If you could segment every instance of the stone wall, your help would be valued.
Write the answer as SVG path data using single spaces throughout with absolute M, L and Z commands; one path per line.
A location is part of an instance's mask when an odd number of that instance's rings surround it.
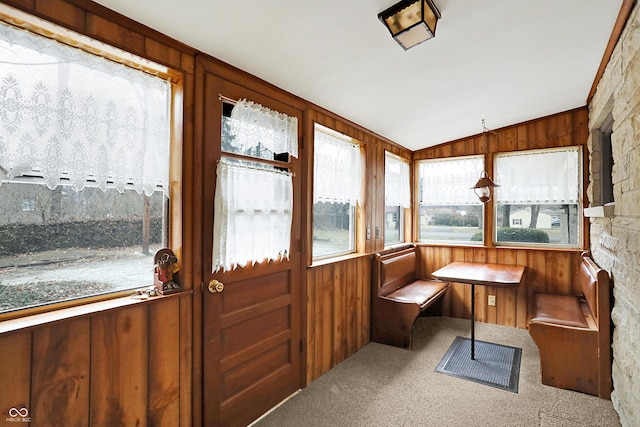
M 591 206 L 598 205 L 600 192 L 598 186 L 601 172 L 599 166 L 599 128 L 610 112 L 613 116 L 612 150 L 614 162 L 612 174 L 615 207 L 613 216 L 591 218 L 590 237 L 592 254 L 598 264 L 610 272 L 614 285 L 614 303 L 612 318 L 614 324 L 613 343 L 613 378 L 614 388 L 612 400 L 624 426 L 637 426 L 640 419 L 640 358 L 637 353 L 640 346 L 640 9 L 637 2 L 589 106 L 590 137 L 588 143 L 590 154 L 590 172 L 588 194 Z

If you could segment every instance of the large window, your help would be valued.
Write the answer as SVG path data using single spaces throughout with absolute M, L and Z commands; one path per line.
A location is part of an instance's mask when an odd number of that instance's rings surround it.
M 496 181 L 500 186 L 495 189 L 495 244 L 517 244 L 579 247 L 581 243 L 581 183 L 582 177 L 580 147 L 570 147 L 560 149 L 519 152 L 496 155 L 494 159 L 496 176 Z
M 402 159 L 387 152 L 385 155 L 385 197 L 384 240 L 385 246 L 394 244 L 404 242 L 404 225 L 405 209 L 410 208 L 410 189 L 409 164 Z
M 172 88 L 166 80 L 19 28 L 0 23 L 0 134 L 0 313 L 123 290 L 143 287 L 153 283 L 153 253 L 166 244 L 168 226 L 169 166 Z M 155 67 L 145 60 L 145 67 Z M 162 74 L 163 66 L 155 70 Z
M 314 136 L 314 184 L 313 227 L 313 255 L 314 259 L 350 253 L 355 251 L 356 211 L 361 189 L 361 154 L 359 145 L 348 137 L 323 127 L 316 124 Z
M 483 206 L 470 188 L 477 180 L 484 167 L 483 156 L 468 156 L 434 160 L 426 160 L 419 162 L 419 240 L 423 242 L 433 242 L 479 244 L 483 244 Z

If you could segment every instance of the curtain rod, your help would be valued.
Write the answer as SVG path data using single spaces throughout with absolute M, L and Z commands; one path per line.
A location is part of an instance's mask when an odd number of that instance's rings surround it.
M 219 100 L 225 102 L 235 105 L 238 101 L 222 95 L 223 94 L 219 94 Z
M 250 165 L 229 162 L 224 159 L 220 159 L 215 162 L 218 164 L 223 164 L 228 165 L 234 167 L 242 168 L 246 169 L 263 171 L 281 174 L 290 176 L 295 177 L 297 173 L 293 172 L 273 169 L 270 169 L 267 167 L 254 166 Z

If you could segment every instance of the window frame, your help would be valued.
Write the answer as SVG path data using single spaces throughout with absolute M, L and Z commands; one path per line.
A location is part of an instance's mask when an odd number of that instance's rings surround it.
M 576 207 L 576 224 L 577 240 L 575 244 L 558 244 L 535 242 L 503 241 L 497 241 L 498 227 L 498 203 L 495 193 L 500 188 L 494 189 L 494 197 L 491 200 L 491 206 L 486 206 L 492 210 L 491 239 L 492 246 L 497 248 L 506 247 L 512 247 L 536 249 L 579 249 L 583 248 L 585 238 L 584 217 L 583 213 L 584 187 L 584 165 L 583 161 L 584 151 L 584 147 L 580 145 L 548 148 L 520 150 L 516 151 L 502 152 L 497 152 L 493 154 L 493 176 L 498 177 L 498 163 L 495 159 L 501 156 L 507 157 L 527 154 L 544 153 L 563 151 L 575 150 L 577 154 L 577 165 L 578 175 L 576 180 L 578 185 Z M 562 203 L 548 204 L 551 205 L 557 205 Z M 499 186 L 501 182 L 495 182 Z M 537 206 L 533 204 L 529 206 Z
M 404 208 L 400 205 L 386 205 L 386 195 L 387 189 L 385 184 L 384 193 L 385 191 L 385 197 L 383 209 L 384 213 L 384 217 L 382 222 L 383 226 L 383 244 L 385 248 L 404 243 L 409 239 L 410 240 L 409 234 L 407 231 L 407 226 L 411 224 L 411 220 L 410 216 L 411 210 L 411 206 Z M 386 239 L 387 235 L 386 224 L 387 207 L 398 207 L 398 219 L 399 225 L 398 224 L 399 241 L 387 242 Z M 409 167 L 409 179 L 410 205 L 412 200 L 411 181 L 411 163 L 410 161 L 387 150 L 385 150 L 385 180 L 387 171 L 386 166 L 387 158 L 389 158 L 399 162 L 406 163 Z
M 182 214 L 181 209 L 182 201 L 183 113 L 182 102 L 184 98 L 184 77 L 182 72 L 123 49 L 98 40 L 73 30 L 0 3 L 0 21 L 10 25 L 83 51 L 152 75 L 167 81 L 170 86 L 169 133 L 168 198 L 164 204 L 164 219 L 167 223 L 163 225 L 162 238 L 165 245 L 174 248 L 182 248 Z M 67 315 L 60 310 L 82 306 L 91 307 L 86 304 L 105 303 L 134 295 L 136 287 L 122 290 L 56 301 L 0 313 L 0 322 L 39 314 L 45 315 L 44 320 L 48 319 L 51 313 L 59 312 L 62 319 Z M 33 181 L 29 177 L 16 177 L 13 181 Z M 149 287 L 153 285 L 153 274 L 149 273 Z M 86 186 L 95 186 L 89 181 Z M 123 305 L 114 301 L 114 306 Z M 129 305 L 128 298 L 125 305 Z
M 353 248 L 345 251 L 335 252 L 319 255 L 315 255 L 313 237 L 315 229 L 314 220 L 314 212 L 315 206 L 313 188 L 312 189 L 309 203 L 310 231 L 310 242 L 309 247 L 311 254 L 311 265 L 329 262 L 336 259 L 350 256 L 364 251 L 359 237 L 364 231 L 364 198 L 366 181 L 365 176 L 366 170 L 366 166 L 365 144 L 354 138 L 344 133 L 339 132 L 318 122 L 313 122 L 313 129 L 312 134 L 314 137 L 313 149 L 310 155 L 311 176 L 316 179 L 314 171 L 315 167 L 315 136 L 316 132 L 323 132 L 329 135 L 359 148 L 360 166 L 359 198 L 354 204 L 350 206 L 350 223 L 353 222 L 353 231 L 349 238 L 353 243 Z
M 469 205 L 479 207 L 482 215 L 482 226 L 479 226 L 481 237 L 480 241 L 464 240 L 446 240 L 442 239 L 434 240 L 430 240 L 421 238 L 421 206 L 437 206 L 435 205 L 425 205 L 421 203 L 422 194 L 421 187 L 421 173 L 420 175 L 421 164 L 432 162 L 444 162 L 458 160 L 478 158 L 482 160 L 482 168 L 486 171 L 486 157 L 481 154 L 470 154 L 472 155 L 453 156 L 440 158 L 424 159 L 415 162 L 415 170 L 416 181 L 414 190 L 418 193 L 414 198 L 416 205 L 414 209 L 416 217 L 415 221 L 416 225 L 416 232 L 415 230 L 416 239 L 420 244 L 456 246 L 466 246 L 479 247 L 485 245 L 486 235 L 486 227 L 487 215 L 486 204 L 480 202 Z M 469 182 L 469 192 L 473 191 L 471 188 L 474 182 Z M 446 206 L 461 206 L 463 205 L 451 205 Z M 475 179 L 477 179 L 478 173 Z

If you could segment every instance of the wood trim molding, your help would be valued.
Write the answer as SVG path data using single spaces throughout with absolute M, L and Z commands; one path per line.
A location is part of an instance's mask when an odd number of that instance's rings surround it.
M 587 98 L 587 104 L 589 104 L 596 91 L 598 85 L 611 58 L 613 52 L 619 40 L 637 0 L 623 0 L 620 11 L 617 18 L 611 35 L 604 53 L 593 83 Z

